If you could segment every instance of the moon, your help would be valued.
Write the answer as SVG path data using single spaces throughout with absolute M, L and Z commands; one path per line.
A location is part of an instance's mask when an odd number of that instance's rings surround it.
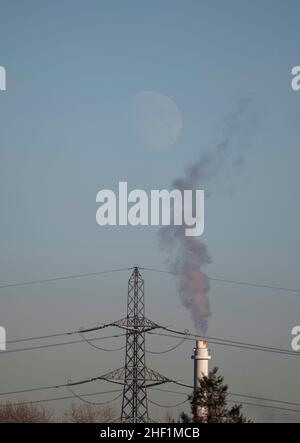
M 175 102 L 169 97 L 158 92 L 150 91 L 144 91 L 135 95 L 132 99 L 132 116 L 133 132 L 139 144 L 146 149 L 158 151 L 166 150 L 176 143 L 181 133 L 183 125 L 183 120 L 180 112 Z

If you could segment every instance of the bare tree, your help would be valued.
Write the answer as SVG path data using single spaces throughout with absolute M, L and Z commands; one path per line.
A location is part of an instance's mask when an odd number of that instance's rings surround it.
M 164 418 L 164 423 L 175 423 L 175 421 L 170 412 L 168 410 Z
M 117 417 L 114 408 L 108 406 L 102 407 L 104 406 L 97 406 L 87 404 L 79 405 L 72 403 L 70 410 L 65 413 L 64 420 L 65 422 L 76 423 L 102 423 L 110 421 Z
M 51 421 L 52 417 L 52 413 L 43 406 L 37 406 L 30 404 L 21 403 L 13 404 L 9 402 L 4 404 L 0 404 L 0 423 L 46 423 Z

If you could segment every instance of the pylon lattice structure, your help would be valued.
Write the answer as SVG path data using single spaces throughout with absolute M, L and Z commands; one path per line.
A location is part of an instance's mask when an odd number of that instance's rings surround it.
M 146 367 L 145 350 L 145 333 L 160 326 L 145 317 L 144 288 L 144 281 L 141 275 L 138 267 L 134 267 L 128 283 L 127 317 L 111 324 L 126 330 L 126 345 L 125 366 L 104 375 L 100 378 L 105 380 L 123 385 L 123 395 L 121 417 L 122 422 L 141 423 L 150 422 L 148 409 L 147 392 L 147 387 L 158 385 L 171 381 L 154 370 Z

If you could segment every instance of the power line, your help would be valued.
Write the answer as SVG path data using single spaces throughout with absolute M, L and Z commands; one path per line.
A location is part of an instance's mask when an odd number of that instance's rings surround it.
M 277 406 L 272 405 L 260 404 L 248 402 L 238 402 L 239 404 L 249 406 L 268 408 L 276 410 L 286 411 L 289 412 L 300 413 L 300 410 L 288 408 L 284 408 Z M 180 406 L 188 402 L 190 400 L 188 399 L 187 399 L 174 405 L 163 405 L 154 401 L 149 399 L 149 403 L 162 408 L 175 408 Z M 282 403 L 294 405 L 294 403 L 284 402 L 278 401 L 278 403 Z M 228 400 L 228 402 L 235 404 L 237 403 L 231 400 Z M 265 400 L 269 401 L 273 401 L 275 400 L 265 399 Z M 185 395 L 184 393 L 180 393 L 181 394 Z M 300 405 L 296 403 L 295 405 Z M 169 391 L 167 392 L 171 392 L 173 391 Z M 177 393 L 180 394 L 178 393 L 180 392 L 175 392 Z M 162 388 L 161 391 L 163 391 Z M 259 396 L 258 399 L 260 399 Z
M 187 399 L 178 403 L 174 405 L 164 405 L 156 402 L 152 400 L 148 399 L 148 402 L 156 406 L 163 408 L 175 408 L 180 406 L 188 402 L 190 400 L 188 399 Z
M 12 395 L 38 391 L 47 390 L 56 389 L 69 386 L 66 384 L 61 384 L 57 385 L 52 385 L 37 387 L 26 389 L 12 391 L 2 392 L 1 391 L 0 396 Z
M 254 287 L 269 289 L 278 290 L 295 293 L 300 293 L 300 289 L 294 288 L 290 288 L 272 285 L 256 283 L 256 282 L 239 281 L 239 280 L 224 279 L 213 277 L 208 276 L 209 280 L 229 284 L 240 285 Z M 140 268 L 147 271 L 148 271 L 161 273 L 176 276 L 176 273 L 169 271 L 156 269 L 154 268 Z
M 11 349 L 4 351 L 1 352 L 1 355 L 12 353 L 27 351 L 43 349 L 54 347 L 57 347 L 66 345 L 77 344 L 87 342 L 87 340 L 85 339 L 81 339 L 79 340 L 75 340 L 56 343 L 52 343 L 43 345 L 28 347 L 15 349 Z M 123 333 L 121 334 L 117 334 L 108 336 L 100 337 L 94 337 L 88 340 L 90 345 L 92 344 L 89 342 L 95 341 L 114 338 L 124 337 L 127 334 Z M 97 347 L 99 349 L 105 351 L 115 351 L 120 349 L 109 349 Z
M 248 343 L 241 342 L 215 337 L 204 337 L 214 344 L 229 346 L 252 350 L 259 350 L 292 356 L 300 356 L 298 353 L 284 349 L 270 347 Z M 20 286 L 68 279 L 86 277 L 128 270 L 133 268 L 118 268 L 120 269 L 115 269 L 82 274 L 76 274 L 48 279 L 23 282 L 16 283 L 5 285 L 1 285 L 0 289 L 5 287 Z M 44 339 L 55 337 L 59 337 L 102 329 L 104 327 L 112 326 L 114 324 L 108 324 L 103 326 L 77 331 L 73 331 L 54 334 L 45 335 L 37 337 L 22 338 L 20 339 L 7 341 L 7 344 L 33 340 Z M 252 283 L 233 280 L 217 279 L 211 279 L 224 282 L 256 286 L 274 289 L 281 289 L 296 292 L 300 292 L 298 289 L 285 288 L 267 285 L 261 285 L 256 283 Z M 20 349 L 5 351 L 6 353 L 24 351 L 26 350 L 39 349 L 56 346 L 60 346 L 64 344 L 80 343 L 80 341 L 76 341 L 72 342 L 69 342 L 45 345 Z M 170 274 L 174 275 L 174 273 L 168 271 L 151 268 L 140 268 L 142 269 L 155 272 Z M 170 332 L 183 335 L 187 335 L 185 332 L 175 331 L 168 328 L 162 328 Z M 195 334 L 188 334 L 190 337 L 203 338 Z M 160 352 L 148 351 L 151 353 L 164 353 L 170 351 Z
M 273 399 L 265 397 L 255 396 L 251 395 L 241 394 L 230 392 L 228 392 L 228 395 L 238 397 L 246 398 L 261 401 L 267 401 L 269 402 L 283 404 L 293 406 L 298 406 L 300 409 L 300 403 L 291 402 L 280 400 Z M 166 393 L 171 393 L 179 395 L 187 395 L 187 394 L 181 391 L 168 390 L 159 388 L 152 388 L 150 389 Z M 193 386 L 189 385 L 184 385 L 186 386 L 192 389 L 193 389 Z
M 22 404 L 24 405 L 44 403 L 55 401 L 67 400 L 74 398 L 85 397 L 115 393 L 121 391 L 116 389 L 116 390 L 103 391 L 99 392 L 91 393 L 84 394 L 84 396 L 73 395 L 41 399 L 39 400 L 26 401 L 22 401 L 15 403 L 9 403 L 10 405 L 15 406 Z M 238 402 L 239 404 L 248 406 L 269 408 L 272 409 L 285 411 L 290 412 L 300 413 L 300 410 L 289 408 L 283 408 L 278 406 L 247 402 Z M 230 395 L 235 395 L 243 397 L 250 397 L 259 400 L 263 399 L 267 401 L 279 403 L 283 403 L 289 405 L 299 405 L 298 403 L 286 402 L 279 400 L 270 399 L 261 397 L 247 396 L 240 394 L 229 394 Z M 177 407 L 187 402 L 187 400 L 182 401 L 176 405 L 162 405 L 153 401 L 149 399 L 149 402 L 157 406 L 167 408 Z M 28 392 L 32 392 L 33 390 L 50 389 L 60 387 L 58 386 L 52 386 L 46 387 L 32 389 L 28 390 L 16 391 L 13 393 Z M 170 393 L 188 395 L 182 392 L 162 389 L 152 387 L 151 389 L 163 392 Z M 103 404 L 111 403 L 118 398 L 115 398 L 107 402 L 103 402 Z M 227 401 L 231 403 L 236 404 L 236 402 L 232 400 Z M 0 404 L 0 408 L 6 406 L 6 404 Z M 62 385 L 66 387 L 68 385 Z M 91 402 L 92 404 L 95 402 Z
M 272 399 L 264 397 L 252 396 L 253 395 L 240 394 L 228 392 L 229 395 L 238 397 L 245 398 L 262 401 L 266 401 L 276 403 L 288 405 L 293 406 L 298 406 L 300 409 L 300 403 L 290 402 L 279 400 Z
M 295 351 L 291 351 L 284 349 L 268 347 L 260 345 L 241 342 L 235 342 L 231 340 L 225 341 L 225 339 L 212 338 L 207 336 L 207 337 L 200 336 L 196 334 L 192 334 L 184 332 L 171 330 L 167 328 L 162 327 L 162 329 L 168 330 L 175 334 L 182 335 L 186 335 L 186 340 L 192 341 L 196 338 L 201 339 L 205 339 L 209 341 L 209 343 L 218 345 L 225 346 L 242 349 L 272 353 L 280 355 L 291 356 L 296 357 L 300 357 L 300 353 Z M 162 336 L 172 338 L 177 338 L 176 335 L 169 334 L 165 334 L 160 332 L 147 331 L 148 334 Z
M 31 285 L 40 284 L 59 281 L 66 280 L 81 278 L 86 278 L 99 275 L 111 273 L 124 271 L 126 270 L 127 271 L 133 268 L 118 268 L 120 269 L 115 269 L 95 272 L 76 274 L 68 275 L 57 277 L 38 280 L 35 280 L 19 282 L 2 285 L 0 285 L 0 289 L 14 287 L 26 286 Z
M 7 339 L 6 344 L 11 344 L 16 343 L 29 341 L 36 340 L 53 338 L 57 337 L 61 337 L 63 336 L 76 334 L 79 332 L 77 331 L 71 331 L 69 332 L 55 333 L 53 334 L 37 336 L 32 337 L 22 338 L 12 340 L 8 340 Z
M 97 331 L 113 325 L 112 323 L 106 323 L 108 324 L 99 325 L 95 327 L 87 329 L 85 328 L 81 328 L 78 330 L 69 331 L 65 332 L 58 333 L 54 333 L 46 335 L 34 336 L 16 339 L 6 341 L 6 344 L 12 344 L 22 342 L 38 340 L 43 339 L 55 338 L 59 337 L 72 335 L 76 334 L 80 334 L 84 332 L 89 332 L 97 330 Z
M 165 389 L 163 389 L 155 387 L 151 387 L 148 389 L 150 389 L 158 391 L 165 393 L 170 393 L 184 395 L 186 396 L 187 394 L 181 391 L 177 391 Z
M 300 353 L 295 351 L 290 351 L 286 349 L 271 347 L 250 343 L 237 341 L 215 337 L 206 336 L 206 337 L 184 331 L 178 331 L 158 325 L 158 327 L 167 331 L 169 331 L 173 334 L 167 334 L 160 332 L 147 331 L 148 334 L 172 338 L 178 338 L 177 335 L 182 335 L 185 337 L 178 344 L 164 351 L 151 351 L 148 348 L 147 352 L 153 354 L 163 354 L 171 351 L 177 348 L 186 341 L 194 341 L 194 339 L 206 339 L 212 344 L 248 350 L 260 351 L 282 355 L 297 357 L 300 357 Z M 44 339 L 75 334 L 80 334 L 83 339 L 48 344 L 7 350 L 1 352 L 2 355 L 12 353 L 56 347 L 87 342 L 92 346 L 91 342 L 99 340 L 122 337 L 127 334 L 117 334 L 101 337 L 95 337 L 88 339 L 82 335 L 83 332 L 87 332 L 100 330 L 109 326 L 118 326 L 113 323 L 102 326 L 94 327 L 89 329 L 85 329 L 62 333 L 52 334 L 41 336 L 17 339 L 8 341 L 7 343 L 14 343 Z M 121 350 L 124 347 L 110 349 L 93 346 L 100 350 L 109 352 Z
M 97 330 L 97 331 L 108 327 L 114 325 L 111 323 L 106 323 L 108 324 L 98 325 L 97 327 L 89 328 L 90 329 L 82 328 L 78 329 L 80 330 L 75 330 L 66 332 L 56 333 L 46 335 L 34 336 L 22 338 L 12 340 L 8 340 L 7 339 L 6 344 L 12 344 L 22 342 L 38 340 L 43 339 L 55 338 L 59 337 L 72 335 L 76 334 L 80 334 L 84 332 L 88 332 Z
M 26 401 L 21 401 L 17 403 L 8 403 L 12 406 L 16 406 L 20 404 L 24 405 L 29 404 L 43 403 L 48 402 L 65 400 L 75 398 L 78 396 L 76 395 L 67 395 L 69 396 L 65 396 L 50 398 L 42 399 L 38 400 Z M 109 394 L 113 393 L 120 392 L 119 388 L 114 390 L 104 391 L 84 394 L 85 397 L 92 396 Z M 6 406 L 6 404 L 0 404 L 0 408 Z
M 184 337 L 180 344 L 187 340 L 192 340 L 195 338 L 204 338 L 209 339 L 211 343 L 217 344 L 225 346 L 229 346 L 251 350 L 258 350 L 266 352 L 270 352 L 287 355 L 300 356 L 298 353 L 283 349 L 270 347 L 213 337 L 204 337 L 184 331 L 184 332 L 161 326 L 152 322 L 151 321 L 152 329 L 160 328 L 172 334 L 155 333 L 156 335 L 167 336 L 175 338 L 179 335 Z M 45 336 L 35 337 L 31 337 L 27 340 L 31 340 L 76 334 L 80 334 L 83 340 L 77 340 L 69 342 L 54 343 L 50 344 L 7 351 L 8 352 L 15 352 L 33 349 L 38 349 L 86 341 L 89 342 L 98 338 L 86 339 L 82 334 L 88 332 L 100 330 L 109 326 L 113 326 L 124 328 L 124 318 L 120 321 L 87 329 L 82 329 L 75 331 L 67 332 Z M 70 386 L 76 386 L 92 382 L 98 380 L 102 380 L 113 381 L 112 371 L 109 379 L 108 374 L 79 381 L 65 384 L 36 388 L 32 388 L 28 390 L 23 390 L 0 394 L 1 395 L 17 394 L 27 392 L 66 387 L 71 390 L 75 397 L 79 398 L 83 401 L 86 401 L 70 389 Z M 19 286 L 49 282 L 50 281 L 64 280 L 72 278 L 89 277 L 92 275 L 96 275 L 127 270 L 131 268 L 125 268 L 86 274 L 77 274 L 51 279 L 39 280 L 0 286 L 0 289 L 4 287 Z M 290 290 L 290 289 L 244 282 L 215 279 L 221 281 L 228 283 L 242 284 L 263 287 L 267 287 L 273 289 L 283 289 Z M 164 382 L 172 382 L 181 386 L 192 388 L 192 387 L 176 381 L 164 377 Z M 270 406 L 274 409 L 288 410 L 295 412 L 300 412 L 295 410 Z M 127 327 L 127 331 L 129 330 L 136 333 L 139 332 L 136 328 Z M 178 344 L 169 350 L 158 352 L 164 353 L 177 348 Z M 253 396 L 248 396 L 244 395 L 245 398 L 260 399 Z M 278 401 L 289 406 L 290 402 Z M 276 400 L 264 399 L 264 400 L 276 403 Z M 150 320 L 145 319 L 149 328 Z M 116 373 L 115 379 L 121 376 Z M 149 329 L 146 328 L 144 331 L 149 333 Z M 156 272 L 168 272 L 156 270 Z M 23 337 L 20 341 L 26 341 Z M 154 374 L 155 375 L 156 379 L 159 374 Z M 231 394 L 238 396 L 240 394 Z M 267 404 L 263 407 L 269 407 Z M 170 406 L 162 406 L 163 407 L 172 407 Z M 103 348 L 101 350 L 109 350 Z M 159 384 L 162 382 L 159 379 Z M 291 290 L 299 292 L 298 290 Z M 156 353 L 154 351 L 149 352 Z M 136 266 L 134 269 L 137 270 Z M 112 338 L 113 336 L 107 337 Z
M 93 344 L 91 339 L 86 338 L 81 332 L 80 335 L 84 341 L 90 345 L 92 347 L 98 350 L 109 352 L 113 352 L 125 349 L 126 345 L 121 346 L 121 347 L 110 349 L 101 347 Z M 123 334 L 121 335 L 125 335 L 127 334 Z
M 299 293 L 300 293 L 300 289 L 294 288 L 289 288 L 277 286 L 271 286 L 271 285 L 255 283 L 242 281 L 224 279 L 216 278 L 209 277 L 210 280 L 213 281 L 231 284 L 247 286 L 252 287 L 256 287 L 260 288 L 278 290 L 286 292 Z
M 132 269 L 132 267 L 123 267 L 125 268 L 114 269 L 94 272 L 86 273 L 81 273 L 62 276 L 37 280 L 18 282 L 0 285 L 0 289 L 40 284 L 59 281 L 81 278 L 85 278 L 111 273 L 125 271 Z M 295 293 L 300 293 L 300 289 L 294 288 L 290 288 L 254 282 L 235 280 L 218 278 L 208 276 L 209 280 L 229 284 L 240 285 L 260 288 L 277 290 Z M 152 268 L 144 267 L 139 268 L 146 271 L 156 272 L 176 276 L 174 272 Z
M 243 394 L 232 394 L 228 391 L 228 395 L 232 395 L 241 397 L 250 398 L 257 400 L 262 400 L 271 402 L 276 403 L 289 405 L 294 406 L 299 406 L 300 408 L 300 404 L 298 403 L 289 402 L 280 400 L 271 399 L 264 397 L 265 398 L 261 397 L 250 396 Z M 245 402 L 239 402 L 239 404 L 249 405 L 254 406 L 259 406 L 267 408 L 283 410 L 300 413 L 300 410 L 291 409 L 278 407 L 273 405 L 267 405 Z M 179 386 L 186 387 L 194 390 L 194 386 L 193 386 L 173 380 L 172 382 Z M 229 402 L 233 403 L 237 403 L 235 402 L 229 399 Z
M 94 381 L 101 380 L 102 380 L 101 376 L 99 377 L 93 377 L 78 381 L 79 382 L 70 382 L 62 384 L 52 385 L 43 386 L 39 387 L 36 387 L 12 391 L 2 392 L 0 392 L 0 396 L 12 395 L 17 394 L 47 390 L 62 388 L 68 388 L 71 386 L 86 384 Z
M 272 409 L 277 410 L 285 411 L 289 412 L 300 413 L 300 410 L 295 409 L 285 408 L 269 405 L 252 403 L 250 402 L 239 402 L 239 404 L 247 406 L 260 407 Z M 230 403 L 234 403 L 234 404 L 236 403 L 230 400 L 229 401 Z
M 71 386 L 76 386 L 89 383 L 94 381 L 103 380 L 101 376 L 99 376 L 73 382 L 69 381 L 70 382 L 64 384 L 50 385 L 19 390 L 7 392 L 0 392 L 0 396 L 12 395 L 17 394 L 39 391 L 46 390 L 56 389 L 61 388 L 66 388 L 70 389 Z M 260 401 L 265 401 L 293 406 L 299 406 L 300 408 L 300 403 L 286 401 L 265 397 L 253 396 L 244 394 L 234 393 L 228 392 L 228 395 L 240 397 L 247 398 Z M 179 394 L 183 395 L 187 395 L 186 393 L 177 391 L 162 389 L 155 387 L 149 387 L 153 390 L 169 393 Z M 179 386 L 187 388 L 193 390 L 194 386 L 175 380 L 170 379 L 169 382 L 173 383 Z M 97 393 L 93 394 L 84 394 L 84 396 L 97 395 Z M 107 392 L 117 392 L 117 390 L 113 390 Z M 300 413 L 300 411 L 295 411 Z
M 172 346 L 172 347 L 162 351 L 150 351 L 150 349 L 146 349 L 146 351 L 147 353 L 156 355 L 159 354 L 164 354 L 172 351 L 176 349 L 184 343 L 186 339 L 184 338 L 174 346 Z
M 62 388 L 62 387 L 70 389 L 70 386 L 76 386 L 89 383 L 97 380 L 101 380 L 104 378 L 100 376 L 96 377 L 90 378 L 76 382 L 69 382 L 66 384 L 62 384 L 38 387 L 7 392 L 0 393 L 0 396 L 18 394 L 32 392 Z M 261 400 L 270 402 L 275 403 L 288 405 L 295 406 L 300 406 L 300 404 L 281 400 L 272 399 L 265 397 L 260 397 L 252 396 L 244 394 L 232 393 L 227 394 L 240 397 L 249 398 L 261 401 Z M 268 408 L 275 409 L 283 410 L 293 412 L 300 413 L 300 410 L 291 409 L 278 407 L 273 405 L 265 405 L 257 404 L 246 402 L 242 402 L 242 404 L 253 406 L 259 406 Z M 195 388 L 190 385 L 174 380 L 169 379 L 169 382 L 176 384 L 176 385 L 191 389 Z M 163 392 L 174 392 L 172 393 L 187 395 L 183 393 L 177 391 L 169 391 L 153 387 L 152 389 L 159 390 Z M 83 397 L 76 394 L 72 391 L 74 395 L 71 398 L 74 396 L 79 398 Z M 56 399 L 61 399 L 70 398 L 70 397 L 60 397 Z M 41 401 L 34 401 L 32 402 L 28 402 L 26 403 L 43 402 Z M 168 406 L 158 405 L 164 407 L 172 407 Z M 54 401 L 54 399 L 49 399 L 49 401 Z M 91 394 L 87 394 L 86 396 Z M 173 405 L 174 407 L 177 405 Z
M 93 405 L 101 406 L 106 405 L 115 401 L 118 399 L 122 396 L 123 390 L 118 390 L 119 394 L 111 400 L 102 402 L 93 402 L 85 399 L 84 396 L 77 394 L 69 385 L 68 387 L 69 391 L 73 394 L 73 396 L 77 398 L 83 402 L 88 404 Z

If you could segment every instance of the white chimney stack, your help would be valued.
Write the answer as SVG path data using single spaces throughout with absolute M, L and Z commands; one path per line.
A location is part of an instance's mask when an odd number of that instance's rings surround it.
M 208 377 L 208 362 L 211 358 L 208 351 L 208 343 L 204 340 L 196 340 L 196 347 L 193 349 L 194 353 L 191 358 L 194 360 L 194 391 L 200 386 L 200 381 L 204 376 Z M 200 417 L 205 417 L 206 413 L 205 408 L 198 407 L 197 414 L 200 419 Z
M 209 355 L 207 342 L 204 340 L 197 340 L 196 342 L 196 346 L 193 350 L 195 354 L 191 357 L 194 361 L 194 387 L 195 389 L 200 386 L 200 379 L 204 376 L 208 376 L 208 362 L 211 358 L 211 356 Z

